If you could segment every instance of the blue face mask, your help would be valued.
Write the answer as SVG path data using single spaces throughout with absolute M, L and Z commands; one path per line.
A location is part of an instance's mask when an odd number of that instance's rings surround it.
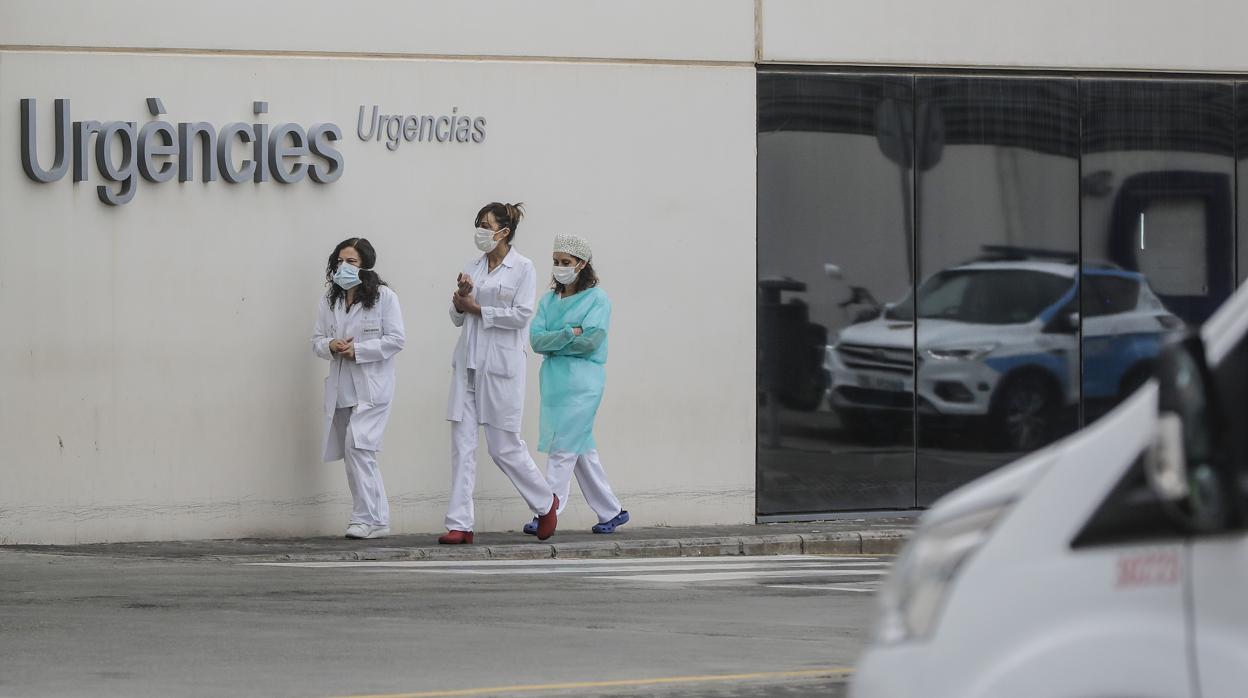
M 348 290 L 357 286 L 361 283 L 359 276 L 359 268 L 345 262 L 341 262 L 333 277 L 334 283 L 343 289 Z

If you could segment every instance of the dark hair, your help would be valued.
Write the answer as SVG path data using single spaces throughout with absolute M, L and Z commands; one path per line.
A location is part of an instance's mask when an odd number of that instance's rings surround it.
M 373 308 L 379 297 L 379 287 L 389 285 L 372 269 L 376 262 L 376 252 L 371 243 L 363 238 L 349 238 L 339 243 L 329 257 L 326 269 L 326 282 L 329 287 L 326 297 L 332 309 L 340 299 L 345 303 L 347 292 L 332 281 L 339 265 L 339 252 L 348 247 L 354 248 L 360 256 L 360 267 L 359 278 L 362 283 L 355 288 L 355 300 L 362 303 L 365 308 Z
M 586 261 L 584 268 L 580 271 L 576 279 L 572 285 L 572 294 L 578 293 L 585 290 L 596 287 L 599 281 L 591 262 Z M 556 293 L 562 295 L 566 287 L 557 281 L 552 281 L 552 287 Z
M 474 226 L 483 228 L 486 221 L 487 214 L 492 214 L 500 229 L 510 229 L 506 242 L 510 245 L 514 239 L 519 222 L 524 217 L 523 203 L 512 204 L 508 203 L 492 202 L 481 208 L 475 219 Z

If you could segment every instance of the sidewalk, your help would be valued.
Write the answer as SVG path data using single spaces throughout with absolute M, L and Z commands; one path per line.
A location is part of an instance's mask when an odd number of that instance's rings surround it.
M 436 543 L 438 533 L 406 534 L 371 540 L 351 540 L 337 537 L 215 540 L 98 544 L 63 546 L 0 546 L 0 550 L 9 550 L 50 554 L 137 558 L 271 561 L 330 562 L 360 560 L 525 560 L 536 559 L 683 557 L 739 555 L 810 554 L 892 554 L 898 551 L 915 524 L 916 517 L 842 519 L 822 522 L 636 528 L 626 525 L 613 534 L 595 535 L 586 530 L 560 530 L 551 539 L 541 542 L 520 532 L 480 533 L 475 536 L 475 545 L 441 546 Z

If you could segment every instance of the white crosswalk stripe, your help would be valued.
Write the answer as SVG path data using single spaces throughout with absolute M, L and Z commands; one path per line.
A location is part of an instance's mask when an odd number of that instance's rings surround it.
M 806 555 L 802 556 L 717 557 L 695 558 L 494 560 L 452 561 L 382 561 L 251 563 L 246 564 L 267 567 L 330 570 L 392 570 L 413 573 L 478 577 L 506 577 L 544 575 L 574 576 L 596 583 L 606 582 L 637 586 L 671 585 L 696 586 L 751 585 L 769 589 L 857 593 L 873 593 L 892 562 L 888 557 Z

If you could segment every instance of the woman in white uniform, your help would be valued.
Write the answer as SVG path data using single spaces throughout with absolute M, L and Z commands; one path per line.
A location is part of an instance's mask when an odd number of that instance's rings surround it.
M 405 345 L 405 333 L 398 298 L 373 269 L 376 261 L 375 249 L 365 238 L 351 238 L 338 244 L 328 260 L 325 276 L 330 289 L 319 305 L 312 341 L 314 354 L 331 362 L 324 395 L 325 425 L 324 462 L 345 459 L 347 478 L 352 497 L 352 515 L 346 531 L 346 538 L 377 538 L 389 535 L 389 508 L 377 460 L 395 389 L 394 357 Z
M 446 525 L 448 532 L 437 539 L 441 544 L 471 544 L 473 540 L 476 452 L 480 429 L 484 427 L 488 449 L 493 462 L 509 477 L 537 519 L 536 536 L 544 541 L 554 533 L 559 502 L 530 455 L 526 444 L 520 437 L 525 387 L 528 326 L 533 314 L 536 292 L 536 273 L 533 263 L 511 247 L 523 212 L 521 204 L 493 203 L 484 206 L 475 217 L 477 247 L 484 254 L 468 263 L 457 279 L 458 288 L 451 298 L 450 320 L 462 330 L 453 354 L 453 372 L 447 418 L 452 424 L 452 477 Z

